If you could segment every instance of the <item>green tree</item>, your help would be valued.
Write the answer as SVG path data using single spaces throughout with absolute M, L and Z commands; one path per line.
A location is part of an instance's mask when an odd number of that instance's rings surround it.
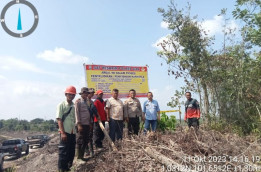
M 246 36 L 246 40 L 260 47 L 261 45 L 261 1 L 259 0 L 237 0 L 236 3 L 236 7 L 234 11 L 233 12 L 233 16 L 237 19 L 241 20 L 241 21 L 245 22 L 245 26 L 242 29 L 244 33 L 245 31 Z
M 158 9 L 171 32 L 171 36 L 168 36 L 168 40 L 164 41 L 160 44 L 163 50 L 157 53 L 161 58 L 165 59 L 167 64 L 172 68 L 168 71 L 176 78 L 183 77 L 186 84 L 182 91 L 186 90 L 197 91 L 204 102 L 203 108 L 210 125 L 214 121 L 219 120 L 224 126 L 235 125 L 234 127 L 245 134 L 259 130 L 258 128 L 261 117 L 260 111 L 261 107 L 260 103 L 261 93 L 261 53 L 251 48 L 244 38 L 248 38 L 252 44 L 258 45 L 256 40 L 249 35 L 249 29 L 246 36 L 242 31 L 242 40 L 239 44 L 235 44 L 232 40 L 234 35 L 232 31 L 227 31 L 226 21 L 224 27 L 224 46 L 222 50 L 214 50 L 212 46 L 213 42 L 202 29 L 196 18 L 190 16 L 190 4 L 186 10 L 179 10 L 172 0 L 168 9 Z M 176 92 L 172 100 L 168 105 L 171 106 L 176 106 L 181 92 Z M 251 22 L 256 25 L 255 29 L 258 29 L 260 22 Z M 226 10 L 222 9 L 221 15 L 226 15 Z M 254 5 L 260 5 L 259 1 L 254 0 Z M 259 19 L 255 14 L 255 20 Z M 255 34 L 259 35 L 257 31 Z M 258 14 L 260 15 L 260 10 Z
M 187 89 L 196 91 L 200 93 L 203 89 L 205 114 L 209 116 L 209 94 L 208 90 L 207 85 L 211 76 L 209 70 L 210 53 L 208 52 L 208 48 L 211 42 L 211 39 L 207 37 L 205 32 L 201 28 L 200 23 L 197 22 L 196 17 L 190 17 L 190 4 L 187 8 L 187 11 L 183 10 L 179 10 L 172 0 L 171 4 L 167 10 L 159 8 L 158 12 L 162 14 L 163 18 L 163 21 L 169 24 L 169 30 L 172 32 L 167 41 L 162 42 L 161 46 L 163 50 L 158 52 L 158 55 L 166 61 L 171 67 L 170 71 L 176 78 L 183 77 L 187 85 Z
M 44 122 L 44 119 L 38 118 L 36 118 L 32 120 L 31 119 L 30 123 L 35 124 L 40 124 Z

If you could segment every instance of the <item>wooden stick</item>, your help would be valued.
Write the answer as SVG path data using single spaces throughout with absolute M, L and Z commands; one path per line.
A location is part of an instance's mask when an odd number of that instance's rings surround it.
M 117 151 L 117 149 L 115 145 L 112 141 L 106 130 L 103 125 L 100 119 L 101 118 L 97 119 L 100 127 L 103 132 L 105 136 L 108 140 L 110 145 L 111 146 L 113 151 Z
M 216 149 L 210 147 L 206 144 L 197 140 L 195 142 L 202 148 L 206 151 L 211 150 L 215 153 L 218 152 Z

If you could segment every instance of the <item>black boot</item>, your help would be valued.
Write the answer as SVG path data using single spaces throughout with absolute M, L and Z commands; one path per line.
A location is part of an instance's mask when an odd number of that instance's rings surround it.
M 93 143 L 91 141 L 90 145 L 91 151 L 90 152 L 90 156 L 93 157 L 94 155 Z

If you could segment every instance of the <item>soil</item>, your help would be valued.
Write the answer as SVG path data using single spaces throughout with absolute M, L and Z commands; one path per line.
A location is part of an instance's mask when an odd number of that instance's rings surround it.
M 86 156 L 87 161 L 83 163 L 75 160 L 71 171 L 83 172 L 86 171 L 104 171 L 108 172 L 115 171 L 163 171 L 167 170 L 171 171 L 189 171 L 188 169 L 196 171 L 252 171 L 257 171 L 261 170 L 261 147 L 260 140 L 253 136 L 249 136 L 244 138 L 232 133 L 221 133 L 211 130 L 208 131 L 201 128 L 197 133 L 192 127 L 189 131 L 186 127 L 178 127 L 175 132 L 159 133 L 148 133 L 146 136 L 142 134 L 138 136 L 126 136 L 126 132 L 123 140 L 115 143 L 118 151 L 112 151 L 109 147 L 107 140 L 104 139 L 104 149 L 95 149 L 95 153 L 94 157 Z M 30 149 L 29 155 L 13 160 L 6 160 L 4 164 L 5 169 L 11 168 L 18 172 L 36 172 L 34 171 L 48 172 L 57 171 L 58 151 L 59 137 L 58 133 L 52 133 L 50 142 L 42 148 L 38 148 Z M 172 165 L 165 164 L 154 158 L 145 151 L 148 146 L 150 148 L 179 165 L 179 169 Z

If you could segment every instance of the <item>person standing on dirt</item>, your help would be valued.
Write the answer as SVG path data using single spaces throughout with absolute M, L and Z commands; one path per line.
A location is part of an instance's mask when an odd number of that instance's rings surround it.
M 187 101 L 185 103 L 185 117 L 184 119 L 187 124 L 188 122 L 188 126 L 190 127 L 192 126 L 197 128 L 198 130 L 199 126 L 200 113 L 200 109 L 198 101 L 195 99 L 191 98 L 191 92 L 186 92 L 185 95 L 187 99 Z
M 97 110 L 95 106 L 94 107 L 94 102 L 90 99 L 94 96 L 95 90 L 94 88 L 89 88 L 89 94 L 87 98 L 87 102 L 89 109 L 91 113 L 91 118 L 90 129 L 89 136 L 90 140 L 89 144 L 90 142 L 90 147 L 87 144 L 87 149 L 86 151 L 88 155 L 90 152 L 91 158 L 94 154 L 93 143 L 93 132 L 94 118 L 95 114 L 97 117 Z M 88 149 L 90 148 L 90 150 Z
M 107 117 L 107 121 L 109 121 L 109 135 L 112 141 L 115 142 L 115 136 L 117 140 L 122 139 L 123 133 L 123 124 L 124 110 L 124 106 L 123 102 L 119 99 L 118 98 L 119 90 L 117 89 L 113 89 L 112 93 L 112 97 L 107 100 L 106 107 Z
M 139 99 L 136 98 L 136 91 L 133 89 L 132 88 L 129 92 L 129 96 L 130 96 L 124 103 L 124 115 L 128 123 L 128 134 L 130 135 L 134 133 L 134 134 L 138 135 L 140 122 L 140 119 L 139 119 L 142 115 L 142 110 L 141 105 Z
M 81 96 L 81 98 L 77 99 L 75 103 L 75 112 L 77 128 L 78 129 L 77 134 L 77 151 L 76 149 L 77 159 L 85 160 L 84 159 L 84 155 L 85 149 L 87 145 L 90 140 L 89 136 L 90 134 L 91 116 L 87 103 L 87 98 L 89 94 L 88 89 L 89 88 L 84 87 L 82 89 L 81 87 L 81 92 L 79 93 Z
M 65 93 L 66 100 L 62 102 L 57 106 L 56 117 L 58 123 L 60 135 L 59 151 L 58 166 L 59 171 L 69 171 L 72 166 L 75 153 L 76 136 L 75 135 L 76 131 L 75 130 L 75 109 L 74 105 L 73 100 L 75 97 L 76 93 L 76 89 L 74 86 L 70 86 L 66 88 Z
M 105 105 L 106 105 L 103 99 L 103 91 L 101 90 L 97 90 L 96 92 L 97 98 L 94 102 L 94 104 L 97 110 L 100 117 L 101 123 L 102 121 L 103 126 L 105 126 L 105 121 L 107 120 L 107 116 L 105 110 Z M 103 148 L 103 146 L 102 142 L 104 138 L 104 134 L 101 128 L 100 127 L 97 119 L 95 115 L 94 120 L 94 140 L 96 148 Z
M 152 92 L 147 92 L 148 100 L 144 102 L 143 109 L 143 122 L 145 119 L 144 133 L 146 134 L 147 131 L 150 130 L 150 126 L 152 130 L 154 132 L 155 132 L 157 127 L 157 119 L 159 122 L 160 118 L 160 109 L 157 101 L 155 100 L 153 100 L 153 96 Z

